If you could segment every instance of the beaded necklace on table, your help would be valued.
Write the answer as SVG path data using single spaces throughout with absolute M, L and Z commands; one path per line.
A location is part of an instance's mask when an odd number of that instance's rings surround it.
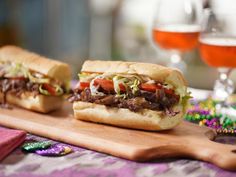
M 188 110 L 185 116 L 185 119 L 189 121 L 197 123 L 201 126 L 206 126 L 212 128 L 214 128 L 218 134 L 225 134 L 232 135 L 236 135 L 236 121 L 233 120 L 229 117 L 222 114 L 217 114 L 216 111 L 216 104 L 217 102 L 209 98 L 209 99 L 202 101 L 191 100 L 191 105 Z

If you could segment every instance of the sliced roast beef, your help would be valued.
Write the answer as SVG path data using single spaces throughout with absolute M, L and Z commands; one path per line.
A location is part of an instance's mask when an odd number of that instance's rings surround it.
M 118 107 L 123 108 L 128 108 L 130 110 L 135 112 L 141 110 L 139 109 L 147 108 L 149 104 L 148 101 L 144 100 L 146 99 L 141 97 L 135 97 L 137 98 L 125 99 L 120 100 L 120 105 L 119 103 Z
M 173 116 L 177 114 L 178 113 L 173 112 L 171 108 L 179 101 L 178 97 L 166 94 L 163 89 L 160 90 L 155 93 L 150 92 L 146 91 L 140 91 L 134 95 L 130 93 L 127 94 L 129 95 L 125 98 L 115 96 L 117 95 L 107 94 L 104 96 L 93 96 L 89 88 L 84 89 L 86 90 L 81 91 L 77 90 L 77 91 L 67 99 L 71 102 L 80 101 L 88 102 L 105 105 L 108 106 L 122 108 L 126 108 L 132 111 L 136 112 L 142 109 L 147 109 L 160 111 L 164 111 L 169 115 Z
M 19 78 L 1 78 L 0 81 L 0 92 L 4 93 L 3 94 L 3 99 L 1 108 L 2 107 L 6 107 L 6 105 L 5 105 L 7 101 L 6 98 L 6 94 L 8 93 L 12 93 L 16 95 L 16 96 L 20 96 L 23 92 L 27 91 L 32 93 L 34 95 L 32 96 L 37 96 L 39 93 L 39 84 L 33 83 L 28 80 L 29 79 Z

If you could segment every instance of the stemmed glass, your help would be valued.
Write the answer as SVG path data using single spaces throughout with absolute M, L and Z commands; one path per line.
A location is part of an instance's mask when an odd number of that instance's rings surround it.
M 155 44 L 160 47 L 167 50 L 171 53 L 170 61 L 168 64 L 169 67 L 175 67 L 183 71 L 185 70 L 186 66 L 185 62 L 182 59 L 182 53 L 189 51 L 196 47 L 198 44 L 198 39 L 200 31 L 200 19 L 202 11 L 202 2 L 198 0 L 160 0 L 158 4 L 157 9 L 152 28 L 152 38 Z
M 219 78 L 215 82 L 214 89 L 212 97 L 220 102 L 222 107 L 228 107 L 225 103 L 228 96 L 233 93 L 234 89 L 234 84 L 229 78 L 230 72 L 231 74 L 232 69 L 236 67 L 236 13 L 223 12 L 225 13 L 216 12 L 212 9 L 208 9 L 204 11 L 202 30 L 199 40 L 200 44 L 200 51 L 201 57 L 206 64 L 213 67 L 217 68 L 219 74 Z

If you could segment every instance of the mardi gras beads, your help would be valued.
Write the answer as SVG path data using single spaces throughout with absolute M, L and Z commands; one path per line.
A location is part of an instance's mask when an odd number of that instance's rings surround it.
M 68 154 L 72 152 L 73 151 L 72 148 L 71 148 L 68 146 L 60 144 L 56 144 L 47 149 L 42 150 L 38 150 L 35 152 L 39 155 L 44 156 L 59 156 Z
M 194 101 L 191 107 L 189 108 L 185 117 L 185 119 L 189 121 L 198 123 L 201 126 L 208 126 L 208 127 L 216 129 L 218 133 L 223 134 L 229 134 L 229 133 L 233 135 L 236 134 L 236 121 L 234 121 L 228 117 L 221 114 L 217 114 L 216 108 L 217 102 L 211 99 L 208 99 L 204 101 L 198 101 L 200 102 Z
M 35 142 L 35 141 L 33 142 L 29 142 L 25 143 L 22 147 L 22 150 L 25 152 L 31 152 L 35 153 L 39 155 L 46 156 L 59 156 L 66 155 L 72 152 L 73 151 L 72 148 L 66 145 L 60 144 L 59 143 L 57 144 L 51 145 L 53 144 L 49 141 Z
M 231 127 L 235 124 L 234 123 L 230 118 L 226 116 L 224 120 L 223 119 L 223 124 L 222 127 L 224 128 Z
M 219 134 L 223 134 L 232 135 L 236 134 L 236 129 L 230 128 L 231 129 L 223 128 L 218 128 L 220 129 L 216 129 L 216 132 Z
M 26 152 L 36 152 L 34 151 L 39 150 L 46 149 L 52 145 L 51 142 L 47 141 L 42 141 L 44 142 L 29 142 L 25 143 L 22 147 L 22 150 Z

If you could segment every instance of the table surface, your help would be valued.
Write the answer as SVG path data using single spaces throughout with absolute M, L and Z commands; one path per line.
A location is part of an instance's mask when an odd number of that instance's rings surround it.
M 84 177 L 124 177 L 135 176 L 139 177 L 152 176 L 171 176 L 210 177 L 236 177 L 236 172 L 225 171 L 211 164 L 195 160 L 187 159 L 169 159 L 154 161 L 146 163 L 133 162 L 108 155 L 92 151 L 78 147 L 71 146 L 74 152 L 65 156 L 59 157 L 45 157 L 30 153 L 23 153 L 19 147 L 0 163 L 0 177 L 63 177 L 68 176 L 73 177 L 77 176 Z M 236 144 L 236 137 L 228 136 L 220 136 L 215 140 L 221 143 Z M 29 134 L 27 136 L 27 140 L 34 140 L 40 141 L 48 139 Z M 199 95 L 202 94 L 206 94 L 206 92 L 194 92 Z

